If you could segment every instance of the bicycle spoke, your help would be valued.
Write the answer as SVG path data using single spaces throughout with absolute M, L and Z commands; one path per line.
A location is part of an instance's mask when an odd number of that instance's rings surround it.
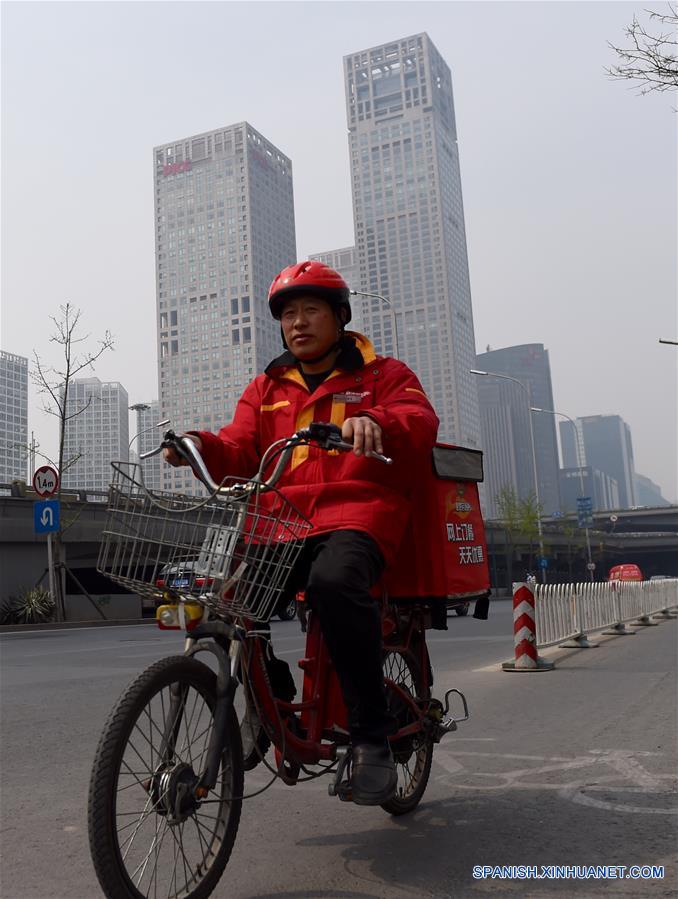
M 102 823 L 113 828 L 112 854 L 103 842 L 93 857 L 106 895 L 127 895 L 130 889 L 145 899 L 183 899 L 205 895 L 208 883 L 222 872 L 232 844 L 240 806 L 231 796 L 242 793 L 240 785 L 241 772 L 230 756 L 238 749 L 230 730 L 220 756 L 217 782 L 210 792 L 208 805 L 203 806 L 191 792 L 206 763 L 214 725 L 214 676 L 204 665 L 181 657 L 173 657 L 157 664 L 158 672 L 140 676 L 138 705 L 127 700 L 127 717 L 112 717 L 113 728 L 109 744 L 114 753 L 113 771 L 109 754 L 99 756 L 93 784 L 102 783 L 93 799 L 96 830 L 90 830 L 90 840 L 103 831 Z

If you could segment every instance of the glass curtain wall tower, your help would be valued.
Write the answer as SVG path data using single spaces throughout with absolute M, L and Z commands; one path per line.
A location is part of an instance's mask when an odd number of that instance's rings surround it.
M 169 418 L 176 432 L 199 428 L 216 431 L 231 420 L 235 405 L 246 384 L 281 350 L 279 324 L 271 319 L 267 305 L 267 291 L 275 274 L 296 259 L 292 171 L 290 159 L 245 122 L 167 143 L 154 149 L 157 316 L 160 418 Z M 198 483 L 186 470 L 163 468 L 164 487 L 194 492 Z
M 28 436 L 28 362 L 27 358 L 6 352 L 0 350 L 0 483 L 9 483 L 14 479 L 27 479 Z M 32 476 L 32 470 L 28 475 L 29 480 Z
M 64 463 L 77 457 L 77 461 L 62 473 L 62 486 L 67 489 L 107 491 L 111 480 L 111 461 L 126 461 L 128 457 L 129 431 L 128 392 L 119 382 L 101 382 L 96 376 L 91 378 L 75 379 L 70 383 L 66 405 L 67 420 L 64 432 Z
M 398 356 L 417 372 L 441 420 L 440 439 L 478 447 L 480 434 L 476 381 L 469 371 L 475 364 L 475 346 L 457 139 L 450 69 L 426 34 L 420 34 L 345 56 L 344 67 L 356 245 L 361 290 L 384 295 L 392 302 L 398 321 Z M 379 299 L 358 299 L 359 317 L 379 352 L 396 355 L 392 314 Z

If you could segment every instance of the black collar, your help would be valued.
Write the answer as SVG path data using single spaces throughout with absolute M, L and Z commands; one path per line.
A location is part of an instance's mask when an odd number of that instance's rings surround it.
M 354 371 L 363 367 L 365 362 L 353 336 L 345 334 L 343 337 L 340 351 L 333 367 L 346 371 Z M 265 370 L 265 374 L 272 378 L 278 369 L 284 369 L 297 366 L 298 359 L 287 349 L 283 354 L 271 361 Z

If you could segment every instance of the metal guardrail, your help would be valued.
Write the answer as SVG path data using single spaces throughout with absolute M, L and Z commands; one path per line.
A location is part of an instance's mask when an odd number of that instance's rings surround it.
M 670 610 L 678 607 L 678 578 L 658 581 L 626 582 L 621 581 L 568 584 L 533 584 L 535 607 L 536 646 L 544 648 L 571 640 L 583 646 L 587 634 L 610 628 L 612 633 L 629 633 L 625 628 L 626 623 L 651 624 L 648 616 L 660 614 L 670 618 Z

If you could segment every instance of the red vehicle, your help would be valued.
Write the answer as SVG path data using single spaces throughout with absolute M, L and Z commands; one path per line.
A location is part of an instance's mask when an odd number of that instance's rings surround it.
M 636 564 L 627 563 L 617 565 L 611 568 L 608 575 L 608 581 L 643 581 L 643 575 L 640 568 Z
M 107 523 L 97 568 L 115 581 L 166 602 L 156 610 L 159 627 L 186 630 L 185 652 L 157 661 L 129 685 L 110 714 L 97 749 L 90 784 L 88 821 L 92 860 L 105 897 L 119 899 L 204 899 L 213 892 L 228 862 L 237 833 L 245 789 L 243 772 L 263 763 L 271 772 L 269 786 L 278 778 L 290 786 L 320 776 L 329 777 L 328 794 L 351 802 L 351 754 L 346 707 L 316 617 L 308 611 L 301 702 L 295 702 L 277 675 L 267 622 L 275 611 L 309 524 L 274 487 L 295 447 L 308 444 L 327 450 L 350 450 L 335 425 L 313 424 L 269 448 L 254 479 L 214 485 L 192 441 L 167 433 L 163 444 L 183 452 L 214 493 L 208 500 L 148 493 L 132 464 L 116 463 Z M 434 745 L 469 717 L 466 699 L 457 688 L 448 689 L 441 701 L 432 695 L 433 674 L 426 645 L 426 631 L 439 616 L 431 598 L 386 593 L 381 594 L 384 680 L 390 709 L 400 728 L 390 739 L 398 776 L 397 792 L 381 807 L 393 816 L 408 813 L 420 803 L 429 779 Z M 457 563 L 458 577 L 442 594 L 440 610 L 445 618 L 445 597 L 487 597 L 489 580 L 484 532 L 477 504 L 477 465 L 464 449 L 456 460 L 446 451 L 434 466 L 442 488 L 422 515 L 438 504 L 441 546 L 430 546 L 424 568 L 432 558 L 450 574 Z M 177 560 L 189 556 L 200 561 L 196 566 L 213 589 L 196 592 L 174 575 Z M 242 684 L 248 710 L 240 723 L 233 703 L 238 685 Z M 217 665 L 210 667 L 196 659 L 199 652 L 210 652 Z M 464 712 L 456 718 L 449 706 L 454 696 Z M 271 460 L 278 459 L 269 480 L 262 477 Z M 264 757 L 273 744 L 275 764 Z

